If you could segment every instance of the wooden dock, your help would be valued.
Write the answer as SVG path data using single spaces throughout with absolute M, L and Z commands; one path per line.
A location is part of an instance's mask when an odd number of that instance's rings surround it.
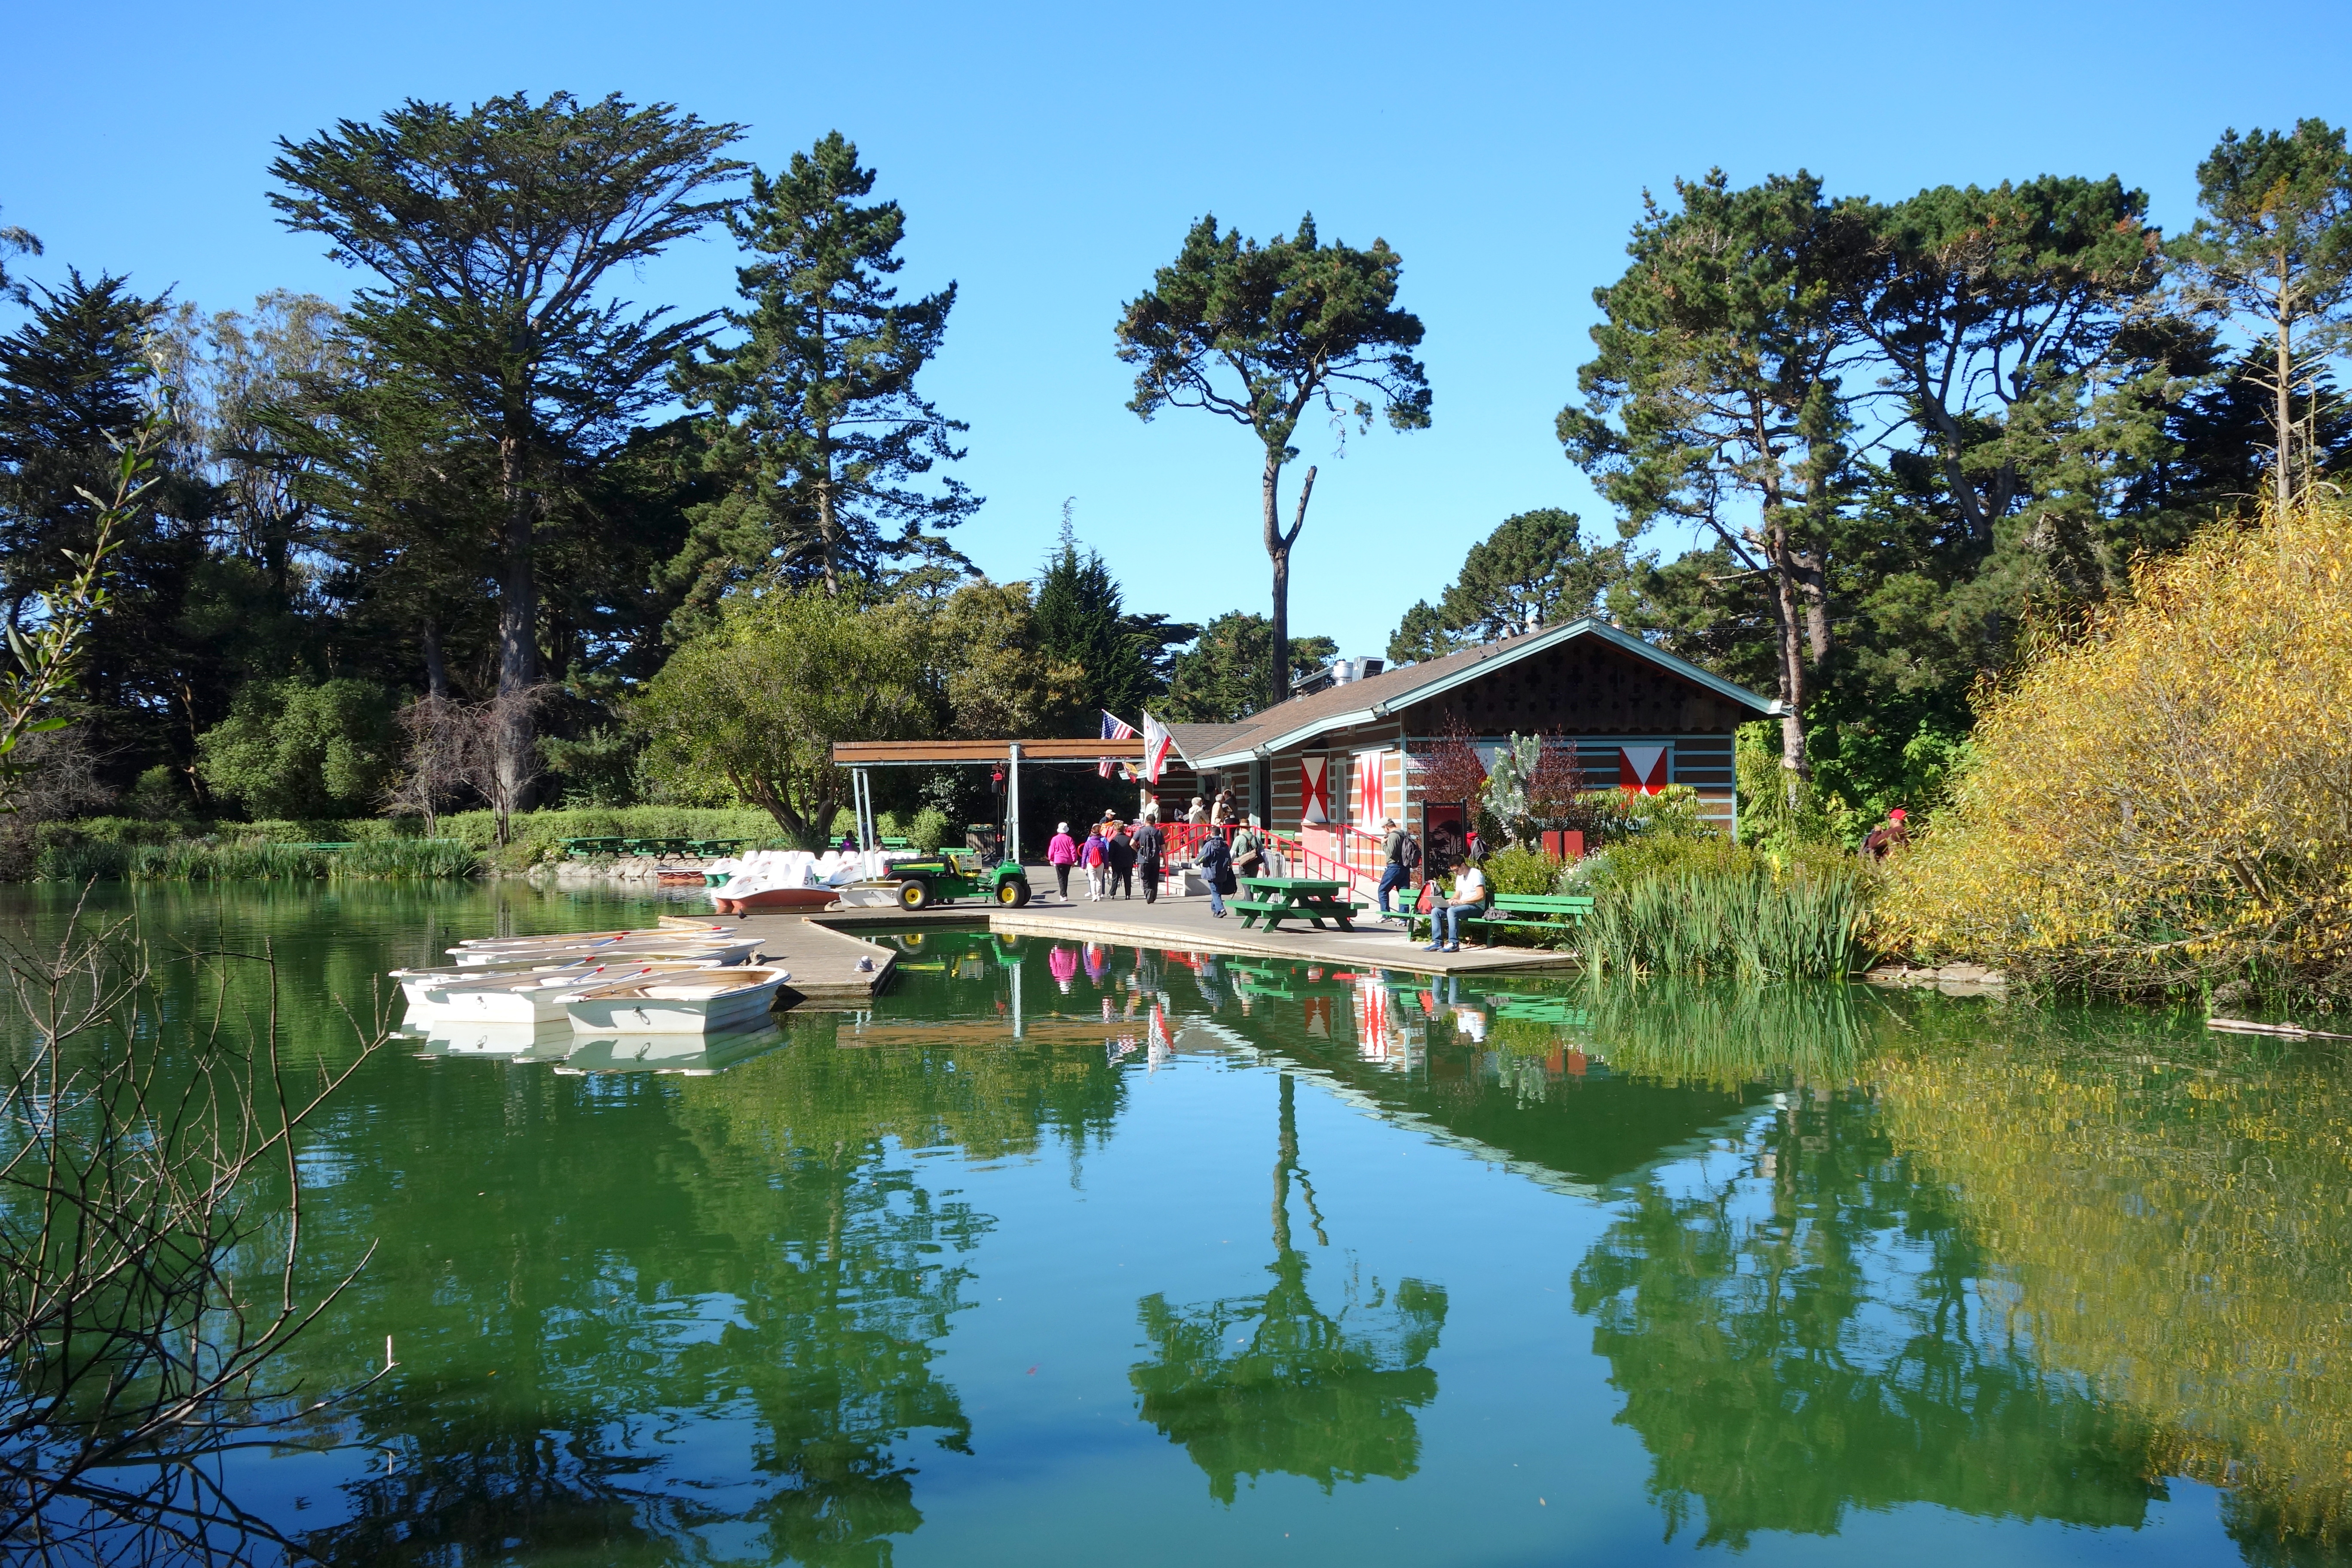
M 792 912 L 764 912 L 734 919 L 718 917 L 713 923 L 723 923 L 759 938 L 767 961 L 789 971 L 791 977 L 779 994 L 778 1006 L 860 1005 L 868 1001 L 890 981 L 898 955 L 895 950 L 867 942 Z M 861 960 L 871 966 L 861 970 Z

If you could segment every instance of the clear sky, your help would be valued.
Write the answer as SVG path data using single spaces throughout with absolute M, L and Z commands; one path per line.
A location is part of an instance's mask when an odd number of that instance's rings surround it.
M 48 247 L 26 276 L 108 268 L 218 310 L 281 286 L 342 297 L 355 282 L 309 237 L 279 230 L 263 199 L 272 144 L 416 97 L 466 102 L 516 89 L 662 100 L 751 127 L 745 154 L 769 168 L 837 127 L 908 214 L 908 288 L 958 281 L 961 299 L 929 392 L 971 428 L 963 476 L 988 501 L 960 543 L 992 575 L 1026 575 L 1052 540 L 1067 497 L 1082 539 L 1108 558 L 1135 606 L 1193 618 L 1267 603 L 1253 438 L 1202 412 L 1170 411 L 1147 426 L 1124 409 L 1131 378 L 1113 356 L 1111 324 L 1202 212 L 1265 237 L 1312 210 L 1326 239 L 1387 239 L 1405 258 L 1402 302 L 1425 321 L 1434 427 L 1349 437 L 1342 459 L 1321 427 L 1301 443 L 1322 469 L 1293 576 L 1293 628 L 1337 636 L 1346 654 L 1379 653 L 1402 609 L 1448 582 L 1467 546 L 1516 510 L 1564 504 L 1604 539 L 1614 527 L 1551 434 L 1588 348 L 1592 288 L 1616 276 L 1643 190 L 1720 164 L 1739 183 L 1804 166 L 1839 193 L 1895 197 L 1929 184 L 2110 171 L 2147 190 L 2168 229 L 2193 218 L 2193 167 L 2221 129 L 2352 117 L 2352 6 L 2285 0 L 2251 14 L 2214 4 L 1732 5 L 1026 6 L 564 4 L 18 5 L 0 22 L 0 220 L 31 227 Z M 699 310 L 732 299 L 731 249 L 721 235 L 650 265 L 629 293 Z

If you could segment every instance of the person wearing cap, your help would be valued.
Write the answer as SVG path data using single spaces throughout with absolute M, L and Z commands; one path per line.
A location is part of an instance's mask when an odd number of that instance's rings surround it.
M 1078 861 L 1077 843 L 1070 837 L 1068 822 L 1060 822 L 1047 849 L 1047 861 L 1055 869 L 1058 893 L 1063 901 L 1067 902 L 1070 868 Z
M 1384 918 L 1392 912 L 1390 903 L 1391 892 L 1401 889 L 1409 889 L 1411 870 L 1407 855 L 1413 845 L 1411 837 L 1402 830 L 1395 818 L 1391 816 L 1384 819 L 1386 861 L 1379 882 L 1377 896 L 1380 913 Z
M 1864 839 L 1861 852 L 1864 857 L 1872 860 L 1882 860 L 1895 848 L 1906 843 L 1908 835 L 1906 809 L 1898 806 L 1889 811 L 1887 822 L 1871 832 Z

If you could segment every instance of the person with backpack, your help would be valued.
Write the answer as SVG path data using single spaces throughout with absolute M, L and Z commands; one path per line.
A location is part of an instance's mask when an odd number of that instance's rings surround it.
M 1223 900 L 1224 895 L 1237 889 L 1229 846 L 1222 836 L 1213 833 L 1206 836 L 1197 857 L 1196 867 L 1207 888 L 1212 915 L 1223 919 L 1227 912 Z
M 1081 849 L 1080 860 L 1086 873 L 1090 901 L 1099 901 L 1104 896 L 1108 868 L 1108 844 L 1104 836 L 1105 828 L 1098 825 L 1092 828 Z
M 1155 815 L 1148 814 L 1134 832 L 1132 842 L 1137 868 L 1142 879 L 1144 901 L 1149 905 L 1155 903 L 1161 876 L 1166 840 Z
M 1417 840 L 1401 827 L 1394 817 L 1384 819 L 1386 862 L 1379 883 L 1377 896 L 1380 913 L 1384 918 L 1392 913 L 1390 903 L 1391 891 L 1410 889 L 1412 870 L 1421 862 L 1421 852 Z
M 1245 818 L 1245 824 L 1234 837 L 1232 845 L 1232 858 L 1237 877 L 1255 877 L 1265 873 L 1265 854 L 1256 815 L 1253 812 Z

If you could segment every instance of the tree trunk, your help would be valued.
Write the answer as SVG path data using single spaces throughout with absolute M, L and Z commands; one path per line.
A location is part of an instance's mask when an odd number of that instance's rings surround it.
M 428 616 L 424 621 L 421 637 L 423 657 L 429 697 L 437 702 L 446 700 L 449 696 L 447 674 L 436 619 Z
M 1263 539 L 1272 564 L 1272 584 L 1269 706 L 1286 701 L 1290 692 L 1287 607 L 1289 543 L 1284 539 L 1278 518 L 1278 484 L 1284 456 L 1279 448 L 1268 447 L 1262 480 Z
M 1270 705 L 1286 701 L 1291 689 L 1287 607 L 1290 553 L 1302 527 L 1318 469 L 1311 465 L 1304 477 L 1293 524 L 1286 534 L 1278 523 L 1278 479 L 1286 458 L 1282 447 L 1268 447 L 1262 485 L 1264 539 L 1272 566 Z
M 536 500 L 528 484 L 523 437 L 511 431 L 500 443 L 502 489 L 506 507 L 499 594 L 498 694 L 501 700 L 495 745 L 499 794 L 509 809 L 529 809 L 530 790 L 529 757 L 535 739 L 532 712 L 522 696 L 537 684 L 536 594 L 532 551 Z
M 2275 437 L 2274 470 L 2274 500 L 2278 514 L 2283 520 L 2290 506 L 2294 492 L 2291 464 L 2293 435 L 2290 387 L 2293 368 L 2292 342 L 2294 310 L 2287 298 L 2288 260 L 2283 255 L 2280 259 L 2280 284 L 2276 296 L 2276 324 L 2274 405 L 2273 416 Z
M 1781 723 L 1787 805 L 1793 811 L 1801 805 L 1802 785 L 1811 776 L 1802 710 L 1807 692 L 1807 637 L 1811 619 L 1801 602 L 1797 566 L 1791 556 L 1785 522 L 1779 521 L 1780 509 L 1768 499 L 1774 521 L 1768 525 L 1768 548 L 1772 564 L 1775 615 L 1780 643 L 1780 680 L 1784 709 Z M 1826 637 L 1826 617 L 1821 625 Z

